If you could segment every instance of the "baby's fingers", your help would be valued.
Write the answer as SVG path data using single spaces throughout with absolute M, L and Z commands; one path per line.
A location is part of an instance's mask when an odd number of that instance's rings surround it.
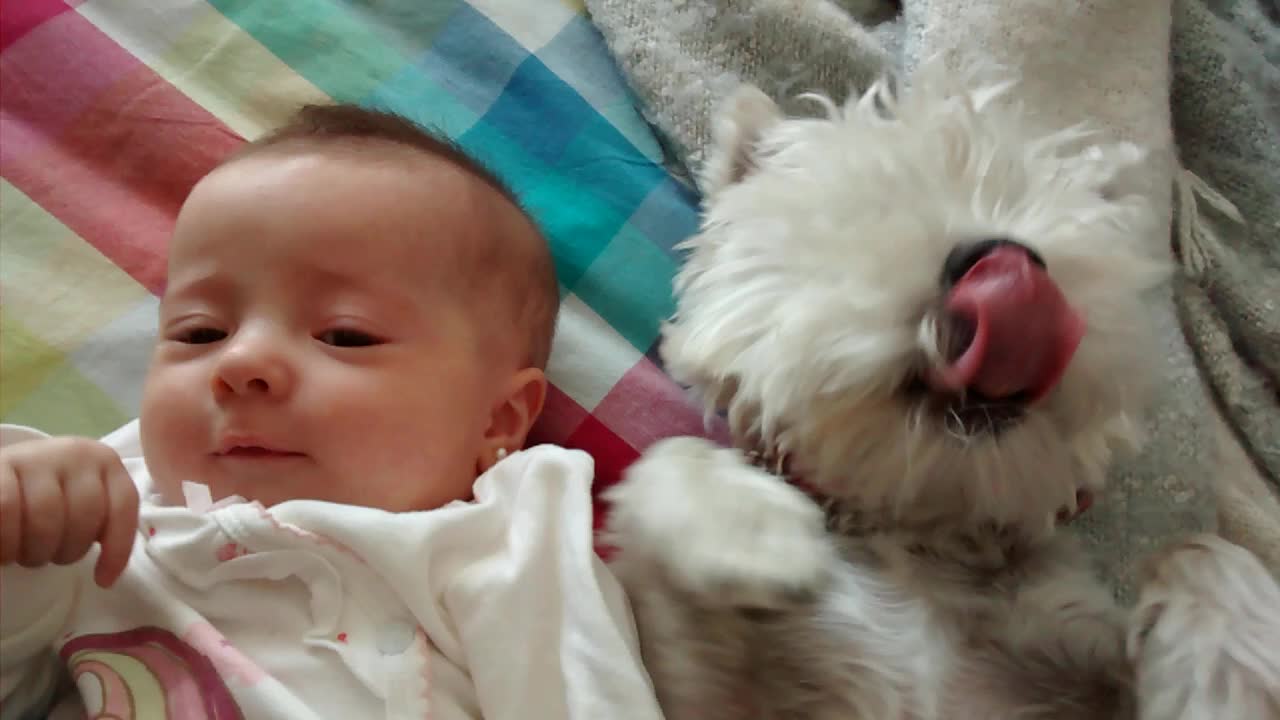
M 123 572 L 128 562 L 136 536 L 138 524 L 139 500 L 137 491 L 125 468 L 118 462 L 108 466 L 104 471 L 101 480 L 106 492 L 107 509 L 104 525 L 99 536 L 101 551 L 95 571 L 95 582 L 102 587 L 110 587 Z
M 103 470 L 94 464 L 68 472 L 63 478 L 63 494 L 65 502 L 67 520 L 60 543 L 52 558 L 53 563 L 64 565 L 77 562 L 87 554 L 93 543 L 97 541 L 104 525 L 107 511 L 106 492 L 102 478 Z
M 8 565 L 18 561 L 23 528 L 22 515 L 23 500 L 18 476 L 13 466 L 6 462 L 0 464 L 0 566 Z
M 24 469 L 20 479 L 22 499 L 22 536 L 17 559 L 20 565 L 31 568 L 36 568 L 48 564 L 57 551 L 62 539 L 67 518 L 61 484 L 58 480 L 55 468 L 36 467 Z

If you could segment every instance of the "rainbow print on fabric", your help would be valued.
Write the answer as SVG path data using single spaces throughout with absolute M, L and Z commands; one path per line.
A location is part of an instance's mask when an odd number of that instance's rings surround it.
M 82 635 L 68 642 L 60 652 L 80 693 L 90 720 L 243 720 L 243 715 L 211 659 L 167 630 L 154 627 L 144 627 L 120 633 Z

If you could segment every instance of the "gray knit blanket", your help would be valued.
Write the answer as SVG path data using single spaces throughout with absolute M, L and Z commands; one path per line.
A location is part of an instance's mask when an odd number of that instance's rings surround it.
M 878 0 L 586 0 L 587 8 L 668 152 L 671 170 L 693 182 L 706 150 L 711 115 L 719 99 L 740 82 L 755 84 L 791 110 L 806 112 L 795 100 L 803 92 L 822 92 L 838 102 L 887 72 L 904 77 L 925 58 L 988 59 L 1020 72 L 1019 99 L 1052 122 L 1089 122 L 1112 136 L 1146 145 L 1151 155 L 1139 187 L 1170 222 L 1136 241 L 1176 255 L 1183 271 L 1149 303 L 1163 340 L 1160 391 L 1149 413 L 1145 451 L 1117 465 L 1109 493 L 1077 524 L 1122 600 L 1131 599 L 1136 561 L 1178 534 L 1214 528 L 1217 448 L 1209 419 L 1216 401 L 1245 450 L 1274 483 L 1280 474 L 1280 217 L 1280 37 L 1274 0 Z

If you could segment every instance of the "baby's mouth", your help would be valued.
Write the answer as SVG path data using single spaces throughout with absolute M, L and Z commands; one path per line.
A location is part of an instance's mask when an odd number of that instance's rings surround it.
M 283 459 L 305 457 L 304 453 L 293 451 L 274 442 L 252 434 L 243 433 L 228 433 L 219 442 L 214 455 L 221 458 L 249 460 L 266 460 Z
M 253 459 L 275 459 L 280 458 L 303 457 L 304 453 L 275 449 L 261 446 L 249 445 L 235 445 L 216 454 L 222 457 Z

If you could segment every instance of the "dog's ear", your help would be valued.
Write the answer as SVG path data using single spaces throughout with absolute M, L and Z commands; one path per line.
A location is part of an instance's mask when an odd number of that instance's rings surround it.
M 756 167 L 759 140 L 767 130 L 782 120 L 782 114 L 776 103 L 761 90 L 751 85 L 742 85 L 728 96 L 717 112 L 713 122 L 711 144 L 700 178 L 700 188 L 705 196 L 710 197 L 729 185 L 739 182 Z

